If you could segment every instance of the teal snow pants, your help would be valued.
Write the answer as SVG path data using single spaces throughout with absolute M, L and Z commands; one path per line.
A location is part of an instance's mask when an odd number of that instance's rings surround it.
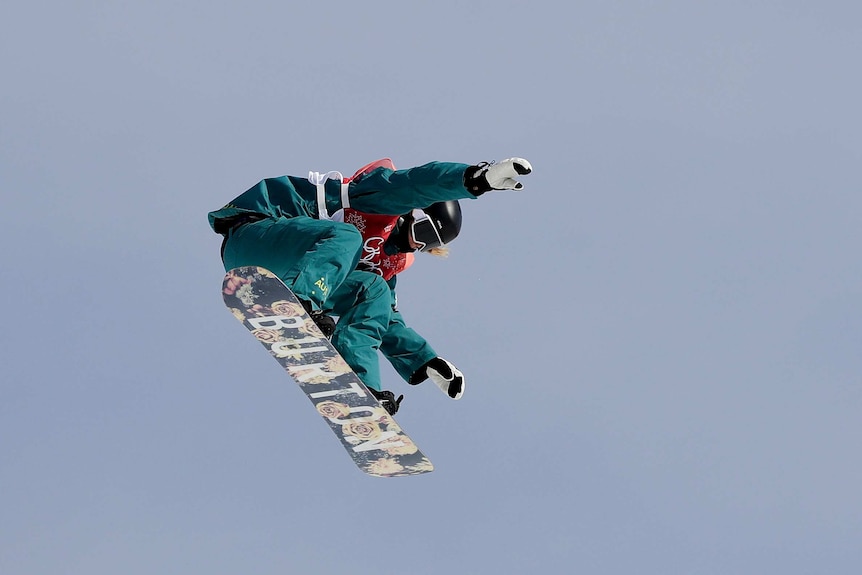
M 353 225 L 326 220 L 319 220 L 304 216 L 290 217 L 268 218 L 241 226 L 229 234 L 225 245 L 223 257 L 226 270 L 242 266 L 253 265 L 263 267 L 273 272 L 302 299 L 310 301 L 314 309 L 328 309 L 327 300 L 331 294 L 357 266 L 361 250 L 362 236 Z
M 365 384 L 379 391 L 381 387 L 380 367 L 377 353 L 389 325 L 392 306 L 391 290 L 382 277 L 371 272 L 356 270 L 349 274 L 345 280 L 331 296 L 329 302 L 335 315 L 340 316 L 336 329 L 331 339 L 332 343 Z
M 264 267 L 277 275 L 301 298 L 310 300 L 315 308 L 330 310 L 340 318 L 331 341 L 366 386 L 381 390 L 380 372 L 377 352 L 390 320 L 392 292 L 384 279 L 374 273 L 355 270 L 361 250 L 362 238 L 358 230 L 349 224 L 298 216 L 266 219 L 243 225 L 230 233 L 225 244 L 224 263 L 226 270 L 249 265 Z

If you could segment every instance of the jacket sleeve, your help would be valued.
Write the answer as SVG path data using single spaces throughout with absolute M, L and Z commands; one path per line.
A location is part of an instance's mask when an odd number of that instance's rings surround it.
M 396 276 L 389 280 L 389 284 L 392 291 L 393 308 L 387 331 L 383 335 L 380 351 L 402 378 L 407 382 L 413 373 L 430 360 L 437 356 L 436 352 L 426 340 L 414 330 L 406 325 L 403 316 L 397 309 L 395 302 L 395 290 Z
M 350 206 L 362 212 L 374 214 L 401 215 L 416 209 L 426 208 L 434 203 L 444 201 L 477 198 L 464 186 L 464 177 L 469 164 L 445 162 L 431 162 L 424 165 L 403 170 L 393 170 L 386 168 L 378 168 L 350 182 L 349 195 Z

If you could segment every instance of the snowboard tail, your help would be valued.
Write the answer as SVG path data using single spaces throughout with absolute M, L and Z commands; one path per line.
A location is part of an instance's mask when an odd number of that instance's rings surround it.
M 391 477 L 423 474 L 433 470 L 433 465 L 373 396 L 316 325 L 291 290 L 273 273 L 263 268 L 250 266 L 232 269 L 226 274 L 223 284 L 223 300 L 233 314 L 270 353 L 295 381 L 330 427 L 358 467 L 367 474 L 380 477 Z

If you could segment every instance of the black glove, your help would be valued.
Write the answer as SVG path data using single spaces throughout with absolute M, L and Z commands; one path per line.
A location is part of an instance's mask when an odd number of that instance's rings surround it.
M 390 415 L 394 415 L 399 410 L 400 404 L 405 396 L 401 395 L 396 399 L 394 393 L 386 390 L 378 391 L 369 387 L 368 389 L 375 398 L 380 402 L 382 406 Z
M 460 399 L 464 393 L 465 383 L 465 379 L 462 373 L 451 363 L 440 357 L 436 357 L 430 360 L 419 369 L 413 373 L 407 382 L 415 386 L 429 378 L 445 393 L 453 399 Z

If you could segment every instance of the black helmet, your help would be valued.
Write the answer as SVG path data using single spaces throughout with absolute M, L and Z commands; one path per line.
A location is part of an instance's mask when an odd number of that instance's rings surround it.
M 414 218 L 411 224 L 414 241 L 422 245 L 419 251 L 426 251 L 433 248 L 448 244 L 459 235 L 462 222 L 462 215 L 459 203 L 454 200 L 436 203 L 423 210 L 424 214 L 414 214 Z
M 416 210 L 399 218 L 395 229 L 384 247 L 385 254 L 392 255 L 399 252 L 409 252 L 414 251 L 410 245 L 408 233 L 412 229 L 413 240 L 421 246 L 419 250 L 424 251 L 450 243 L 459 235 L 462 222 L 462 218 L 460 206 L 456 200 L 434 203 L 423 210 Z

